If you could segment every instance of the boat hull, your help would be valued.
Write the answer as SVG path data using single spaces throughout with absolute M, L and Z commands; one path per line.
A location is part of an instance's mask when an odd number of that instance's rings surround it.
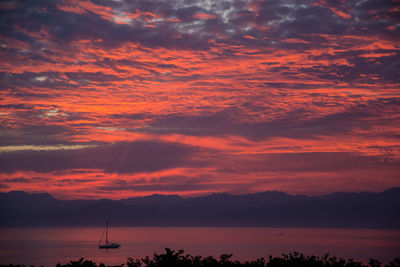
M 121 246 L 120 244 L 112 243 L 111 244 L 99 245 L 99 249 L 115 249 L 120 247 Z

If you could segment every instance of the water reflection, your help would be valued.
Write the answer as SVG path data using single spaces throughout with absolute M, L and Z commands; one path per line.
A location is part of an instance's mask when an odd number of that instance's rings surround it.
M 307 254 L 322 255 L 328 252 L 332 255 L 345 258 L 351 258 L 362 261 L 366 261 L 370 258 L 376 258 L 382 261 L 387 261 L 397 257 L 400 250 L 400 230 L 335 229 L 289 228 L 245 228 L 199 227 L 114 227 L 110 229 L 111 242 L 118 242 L 123 246 L 115 250 L 98 250 L 98 243 L 103 227 L 79 228 L 14 228 L 10 229 L 0 228 L 0 263 L 28 264 L 52 266 L 59 262 L 65 263 L 71 260 L 82 257 L 107 264 L 119 264 L 124 263 L 127 257 L 139 257 L 150 256 L 155 252 L 163 253 L 165 246 L 174 249 L 184 249 L 186 253 L 193 255 L 209 255 L 218 256 L 224 253 L 234 253 L 234 258 L 240 260 L 250 260 L 259 257 L 266 257 L 270 254 L 277 255 L 294 251 L 300 251 Z

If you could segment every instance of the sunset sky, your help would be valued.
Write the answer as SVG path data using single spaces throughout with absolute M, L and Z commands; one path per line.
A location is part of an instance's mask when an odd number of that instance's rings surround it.
M 154 194 L 178 194 L 182 196 L 197 196 L 217 192 L 241 194 L 271 190 L 278 190 L 293 194 L 321 194 L 339 191 L 381 191 L 400 184 L 400 0 L 341 0 L 293 1 L 193 0 L 77 1 L 34 0 L 28 1 L 0 1 L 0 191 L 22 190 L 29 192 L 47 192 L 61 199 L 88 198 L 111 198 L 116 199 Z

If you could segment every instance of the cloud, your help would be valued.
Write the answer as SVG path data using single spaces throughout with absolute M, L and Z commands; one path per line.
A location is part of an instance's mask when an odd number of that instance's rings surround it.
M 100 169 L 107 173 L 126 173 L 149 172 L 155 171 L 186 165 L 195 164 L 191 161 L 190 157 L 195 151 L 189 147 L 178 144 L 157 142 L 138 141 L 129 143 L 125 142 L 91 148 L 85 148 L 77 150 L 37 151 L 21 151 L 4 153 L 0 154 L 1 162 L 0 168 L 1 172 L 9 173 L 20 171 L 51 172 L 52 171 L 72 169 Z
M 244 174 L 254 172 L 299 173 L 315 172 L 318 173 L 336 173 L 360 170 L 372 170 L 384 168 L 388 170 L 398 171 L 398 161 L 393 161 L 387 160 L 374 156 L 366 156 L 350 152 L 313 152 L 309 153 L 268 153 L 253 155 L 244 155 L 232 156 L 228 155 L 221 157 L 221 161 L 216 164 L 218 166 L 225 166 L 225 170 L 230 170 L 231 173 L 240 173 Z M 235 165 L 231 163 L 236 162 Z
M 20 183 L 27 184 L 34 183 L 47 182 L 51 179 L 49 178 L 35 177 L 27 178 L 23 177 L 20 177 L 16 178 L 11 178 L 2 180 L 2 182 L 14 184 L 12 183 Z
M 134 181 L 132 182 L 124 180 L 114 180 L 110 181 L 105 185 L 97 187 L 96 189 L 104 192 L 111 191 L 120 191 L 143 192 L 179 192 L 202 191 L 210 190 L 212 189 L 217 190 L 221 188 L 226 188 L 226 185 L 214 186 L 211 180 L 204 177 L 198 177 L 194 178 L 183 176 L 165 176 L 157 179 L 153 179 L 150 181 Z
M 0 73 L 0 145 L 9 151 L 0 153 L 0 176 L 6 179 L 41 177 L 41 173 L 51 176 L 65 191 L 84 196 L 97 194 L 83 191 L 93 185 L 106 187 L 106 181 L 111 179 L 134 183 L 143 171 L 154 176 L 154 187 L 147 181 L 132 185 L 134 192 L 179 190 L 194 192 L 242 188 L 253 190 L 264 176 L 270 186 L 278 186 L 279 177 L 291 178 L 298 190 L 303 180 L 317 185 L 318 175 L 330 175 L 325 184 L 333 184 L 334 177 L 347 177 L 339 180 L 351 179 L 353 171 L 361 171 L 363 163 L 371 167 L 364 167 L 393 186 L 399 183 L 392 179 L 395 168 L 390 164 L 399 160 L 399 74 L 399 10 L 397 1 L 271 0 L 231 1 L 167 0 L 108 1 L 38 0 L 21 2 L 3 1 L 0 7 L 0 51 L 2 58 Z M 6 184 L 18 189 L 34 184 L 14 181 Z M 79 188 L 74 187 L 79 179 L 94 179 Z M 110 188 L 124 187 L 109 181 Z M 170 184 L 159 177 L 169 177 Z M 46 183 L 38 183 L 36 191 Z
M 354 131 L 363 130 L 363 131 L 372 130 L 375 124 L 379 123 L 386 112 L 398 110 L 400 107 L 397 99 L 381 99 L 360 104 L 343 111 L 325 115 L 308 116 L 308 110 L 290 110 L 280 118 L 263 120 L 247 120 L 249 109 L 256 107 L 231 108 L 213 113 L 199 115 L 173 114 L 157 117 L 150 121 L 149 126 L 142 129 L 143 131 L 159 133 L 177 133 L 187 135 L 204 136 L 239 135 L 250 139 L 259 140 L 267 139 L 273 137 L 286 137 L 296 139 L 304 139 L 315 138 L 321 136 L 334 136 L 340 134 L 348 134 Z M 387 119 L 385 123 L 395 125 L 398 121 L 394 117 Z M 327 105 L 325 102 L 320 105 Z M 339 102 L 334 105 L 340 105 Z

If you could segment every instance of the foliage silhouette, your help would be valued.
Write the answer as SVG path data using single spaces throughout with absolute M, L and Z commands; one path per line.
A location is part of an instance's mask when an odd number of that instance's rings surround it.
M 202 257 L 204 256 L 192 256 L 188 254 L 185 255 L 183 250 L 176 251 L 166 248 L 165 253 L 159 254 L 155 253 L 151 259 L 149 256 L 141 259 L 127 258 L 126 267 L 400 267 L 400 257 L 395 259 L 384 265 L 377 260 L 371 258 L 367 265 L 350 259 L 346 260 L 341 258 L 331 257 L 328 253 L 322 257 L 305 255 L 301 253 L 295 252 L 275 257 L 270 255 L 267 262 L 263 257 L 252 261 L 241 262 L 231 259 L 234 254 L 223 254 L 217 259 L 212 256 Z M 55 267 L 124 267 L 125 264 L 111 266 L 107 266 L 101 263 L 98 266 L 95 262 L 82 258 L 77 261 L 69 261 L 71 262 L 63 265 L 59 263 Z M 0 265 L 0 267 L 30 267 L 25 265 Z

